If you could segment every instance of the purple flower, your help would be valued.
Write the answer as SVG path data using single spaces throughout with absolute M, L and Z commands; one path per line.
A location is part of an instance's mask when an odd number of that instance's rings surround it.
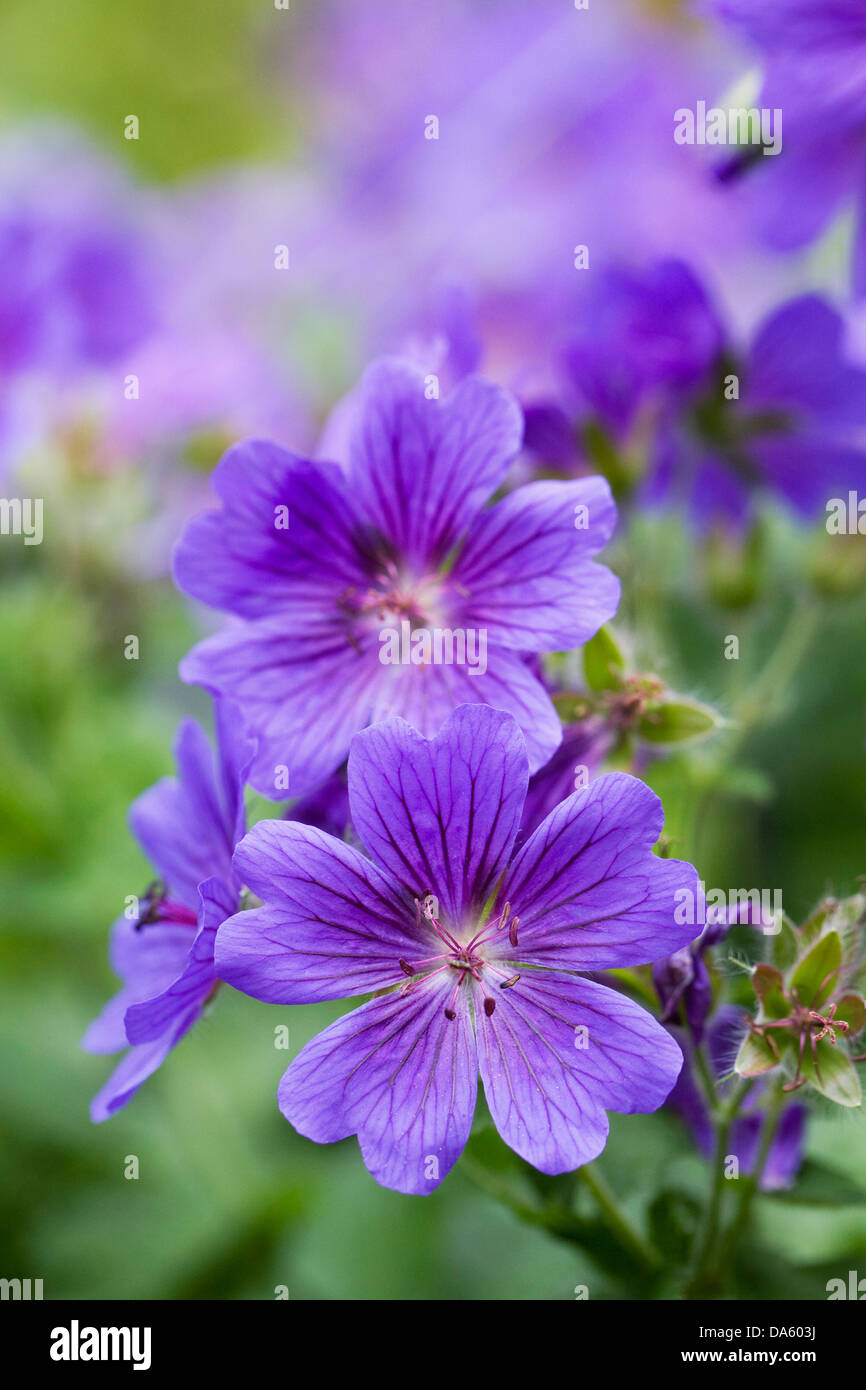
M 590 717 L 564 727 L 562 742 L 545 766 L 531 776 L 522 821 L 522 834 L 527 834 L 536 829 L 558 804 L 598 775 L 605 758 L 614 744 L 614 734 L 600 718 Z
M 567 414 L 578 421 L 578 431 L 568 430 L 576 447 L 579 427 L 589 421 L 599 422 L 618 444 L 624 443 L 640 418 L 652 411 L 669 414 L 672 405 L 681 404 L 700 384 L 721 352 L 724 336 L 722 325 L 702 285 L 683 262 L 664 260 L 641 271 L 621 267 L 608 269 L 592 279 L 581 301 L 581 331 L 573 333 L 563 352 Z M 554 413 L 539 417 L 554 438 Z
M 202 1014 L 204 1006 L 218 985 L 213 958 L 217 925 L 238 909 L 240 888 L 232 863 L 233 849 L 246 830 L 243 789 L 253 747 L 240 735 L 236 711 L 217 705 L 218 754 L 215 759 L 203 729 L 191 718 L 180 724 L 174 745 L 179 778 L 164 778 L 134 801 L 129 814 L 134 835 L 161 877 L 140 900 L 134 918 L 120 918 L 112 930 L 111 965 L 124 984 L 87 1031 L 81 1045 L 88 1051 L 101 1054 L 130 1048 L 91 1105 L 91 1118 L 98 1123 L 122 1108 Z
M 338 838 L 344 838 L 350 825 L 350 811 L 345 770 L 341 769 L 333 774 L 317 788 L 297 800 L 286 813 L 286 819 L 296 821 L 319 828 Z
M 727 21 L 758 49 L 764 63 L 764 83 L 759 100 L 762 106 L 784 112 L 784 147 L 780 157 L 758 159 L 758 169 L 748 154 L 733 166 L 749 173 L 744 180 L 758 200 L 767 239 L 781 249 L 795 249 L 813 240 L 845 204 L 856 203 L 858 228 L 855 246 L 855 281 L 858 292 L 866 292 L 866 13 L 860 0 L 837 0 L 819 5 L 809 0 L 708 0 L 708 9 Z M 730 178 L 730 163 L 723 172 Z
M 617 608 L 620 582 L 592 559 L 612 532 L 616 512 L 604 479 L 531 483 L 485 510 L 483 505 L 501 484 L 521 442 L 521 413 L 509 393 L 478 378 L 467 377 L 445 401 L 426 398 L 425 377 L 410 363 L 385 358 L 368 369 L 355 402 L 347 467 L 303 460 L 270 443 L 246 442 L 229 451 L 216 470 L 214 484 L 223 506 L 196 519 L 184 533 L 175 559 L 176 582 L 187 592 L 242 619 L 195 648 L 181 664 L 182 676 L 236 702 L 260 742 L 250 781 L 266 796 L 286 783 L 274 770 L 290 768 L 289 791 L 300 795 L 323 781 L 345 759 L 352 734 L 369 723 L 400 714 L 425 733 L 433 733 L 457 704 L 476 701 L 512 712 L 526 735 L 532 769 L 542 766 L 561 740 L 560 724 L 548 695 L 524 658 L 527 653 L 571 648 L 586 641 Z
M 68 135 L 51 132 L 38 138 L 31 136 L 5 143 L 0 164 L 0 255 L 5 272 L 0 280 L 0 371 L 4 377 L 36 368 L 58 375 L 118 363 L 153 327 L 152 299 L 156 273 L 149 244 L 136 228 L 128 187 L 109 165 Z
M 674 894 L 696 882 L 693 867 L 651 853 L 663 823 L 660 802 L 642 782 L 623 774 L 604 776 L 565 800 L 515 853 L 528 782 L 525 740 L 512 716 L 480 705 L 462 705 L 429 742 L 400 718 L 369 728 L 354 738 L 347 768 L 352 821 L 370 857 L 314 828 L 286 821 L 260 821 L 235 851 L 236 871 L 265 904 L 227 920 L 217 935 L 216 963 L 220 976 L 257 999 L 290 1004 L 377 993 L 310 1042 L 289 1067 L 278 1090 L 281 1111 L 300 1133 L 321 1144 L 357 1134 L 366 1166 L 381 1184 L 415 1195 L 432 1191 L 456 1162 L 470 1134 L 479 1070 L 491 1116 L 504 1140 L 527 1161 L 548 1174 L 571 1170 L 599 1154 L 609 1131 L 605 1110 L 651 1112 L 667 1097 L 680 1067 L 679 1048 L 657 1021 L 621 993 L 575 973 L 646 962 L 685 943 L 689 929 L 674 923 Z
M 788 1103 L 783 1111 L 768 1153 L 760 1183 L 761 1190 L 774 1190 L 791 1186 L 803 1161 L 807 1108 L 798 1102 Z M 693 1048 L 680 1029 L 671 1029 L 681 1042 L 685 1062 L 667 1103 L 689 1124 L 699 1150 L 709 1157 L 713 1151 L 713 1130 L 707 1105 L 696 1080 L 692 1059 Z M 755 1165 L 766 1120 L 760 1103 L 767 1083 L 759 1079 L 753 1086 L 746 1105 L 732 1127 L 729 1139 L 729 1152 L 737 1157 L 743 1174 L 751 1173 Z M 729 1077 L 745 1028 L 743 1011 L 732 1004 L 721 1008 L 711 1021 L 707 1033 L 707 1043 L 713 1072 L 719 1079 Z M 728 1083 L 720 1080 L 719 1090 L 722 1095 Z
M 685 502 L 701 530 L 718 523 L 743 523 L 762 492 L 783 498 L 797 514 L 809 520 L 824 509 L 828 498 L 856 485 L 866 466 L 866 452 L 857 437 L 866 423 L 866 373 L 845 359 L 843 319 L 819 296 L 802 296 L 770 314 L 744 351 L 731 342 L 719 314 L 693 273 L 679 262 L 664 262 L 641 273 L 614 270 L 600 277 L 590 294 L 587 328 L 575 336 L 565 355 L 564 424 L 551 403 L 534 413 L 530 440 L 541 456 L 554 440 L 552 462 L 567 466 L 593 454 L 593 432 L 601 431 L 625 459 L 636 450 L 650 457 L 643 493 L 645 500 Z M 563 442 L 571 436 L 571 458 Z
M 863 477 L 866 453 L 859 439 L 866 416 L 866 372 L 848 363 L 844 350 L 844 320 L 819 296 L 807 295 L 782 305 L 759 327 L 740 364 L 734 352 L 731 368 L 739 377 L 739 400 L 729 402 L 721 397 L 722 372 L 714 379 L 715 392 L 697 403 L 697 425 L 689 426 L 697 437 L 692 502 L 694 511 L 704 519 L 720 513 L 737 518 L 745 513 L 749 496 L 766 489 L 785 500 L 804 520 L 823 512 L 828 498 Z
M 701 881 L 696 909 L 703 927 L 696 939 L 670 956 L 653 964 L 653 981 L 662 1006 L 662 1022 L 685 1022 L 695 1043 L 700 1045 L 704 1036 L 704 1029 L 712 1004 L 712 982 L 705 958 L 707 952 L 724 941 L 730 929 L 737 925 L 748 925 L 767 931 L 773 929 L 773 915 L 760 904 L 740 902 L 732 906 L 708 905 L 705 887 Z
M 724 939 L 730 926 L 726 916 L 713 912 L 697 939 L 669 956 L 653 964 L 653 981 L 663 1008 L 662 1021 L 677 1019 L 682 1007 L 692 1036 L 697 1044 L 701 1042 L 705 1024 L 712 1002 L 712 989 L 710 976 L 704 958 L 706 951 Z

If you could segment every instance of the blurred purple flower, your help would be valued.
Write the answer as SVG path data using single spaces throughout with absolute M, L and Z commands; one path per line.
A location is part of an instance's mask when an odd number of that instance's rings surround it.
M 563 727 L 562 742 L 545 765 L 530 778 L 521 827 L 522 835 L 528 835 L 542 823 L 558 804 L 598 775 L 605 757 L 613 745 L 616 735 L 601 719 L 591 717 Z
M 768 906 L 750 901 L 738 901 L 735 905 L 717 906 L 708 904 L 705 886 L 701 880 L 693 917 L 703 925 L 700 934 L 688 945 L 672 955 L 653 964 L 653 980 L 663 1010 L 662 1022 L 687 1023 L 692 1040 L 699 1045 L 703 1040 L 704 1026 L 712 1004 L 711 981 L 705 958 L 707 951 L 722 943 L 732 926 L 749 925 L 766 932 L 774 929 L 774 918 Z
M 434 6 L 407 6 L 404 1 L 321 0 L 302 26 L 284 26 L 270 57 L 294 111 L 303 109 L 304 159 L 226 171 L 200 186 L 198 242 L 187 269 L 195 285 L 240 309 L 255 337 L 266 324 L 275 354 L 294 362 L 306 402 L 318 416 L 372 356 L 408 354 L 447 380 L 466 366 L 469 347 L 445 306 L 443 333 L 431 330 L 430 291 L 457 284 L 472 287 L 483 348 L 482 373 L 522 396 L 549 383 L 552 350 L 583 272 L 574 269 L 574 243 L 584 243 L 608 256 L 685 254 L 707 266 L 730 265 L 733 286 L 740 285 L 742 235 L 726 197 L 672 141 L 672 92 L 678 104 L 693 102 L 728 78 L 717 37 L 694 27 L 664 25 L 626 0 L 613 0 L 584 14 L 558 0 L 501 0 L 496 6 L 441 0 Z M 264 249 L 291 240 L 292 272 L 275 275 Z M 311 343 L 333 343 L 326 372 L 310 368 Z M 335 333 L 333 305 L 340 305 L 339 332 Z M 439 352 L 442 335 L 450 345 L 443 361 Z
M 578 422 L 597 421 L 617 443 L 624 443 L 639 417 L 652 409 L 667 418 L 698 389 L 722 351 L 724 336 L 722 325 L 702 285 L 688 267 L 679 261 L 664 261 L 640 271 L 624 268 L 604 270 L 594 277 L 580 303 L 579 318 L 581 329 L 566 345 L 563 356 L 569 416 Z M 578 446 L 577 431 L 572 428 L 573 448 Z
M 203 729 L 191 718 L 180 724 L 174 747 L 179 778 L 164 778 L 134 801 L 130 811 L 130 827 L 161 878 L 141 899 L 136 918 L 121 917 L 112 930 L 111 963 L 124 984 L 87 1031 L 81 1045 L 89 1052 L 104 1054 L 130 1048 L 91 1104 L 91 1118 L 97 1122 L 108 1118 L 125 1105 L 201 1015 L 205 1005 L 219 983 L 212 963 L 217 925 L 238 909 L 240 886 L 231 863 L 234 846 L 245 832 L 244 783 L 253 749 L 242 733 L 235 711 L 217 705 L 218 754 L 215 759 Z
M 866 293 L 866 11 L 860 0 L 834 0 L 830 3 L 805 0 L 704 0 L 707 7 L 757 48 L 764 64 L 764 84 L 758 101 L 764 107 L 781 109 L 784 117 L 784 147 L 779 157 L 754 161 L 747 157 L 740 162 L 762 213 L 764 229 L 772 244 L 781 249 L 799 248 L 817 236 L 839 210 L 853 202 L 857 212 L 854 271 L 857 292 Z
M 353 740 L 348 769 L 352 821 L 371 858 L 316 829 L 285 821 L 259 822 L 235 852 L 236 871 L 265 904 L 228 920 L 218 934 L 216 956 L 219 975 L 257 999 L 286 1004 L 378 994 L 308 1043 L 284 1075 L 278 1094 L 283 1115 L 306 1137 L 326 1144 L 357 1133 L 367 1168 L 382 1185 L 416 1195 L 433 1190 L 456 1162 L 469 1136 L 480 1069 L 489 1111 L 503 1139 L 525 1159 L 547 1174 L 568 1171 L 596 1157 L 607 1140 L 606 1108 L 630 1113 L 657 1109 L 670 1090 L 681 1062 L 676 1044 L 653 1018 L 620 993 L 572 973 L 640 963 L 684 944 L 689 928 L 674 924 L 674 893 L 696 883 L 693 867 L 651 853 L 663 823 L 660 802 L 641 781 L 624 775 L 605 776 L 560 804 L 520 849 L 514 852 L 529 777 L 525 742 L 512 716 L 483 706 L 463 705 L 430 742 L 400 719 L 366 729 Z
M 202 438 L 227 440 L 252 431 L 312 439 L 306 413 L 261 320 L 249 323 L 241 311 L 237 263 L 246 259 L 273 290 L 273 251 L 253 256 L 234 227 L 229 244 L 204 230 L 209 215 L 219 217 L 215 191 L 208 198 L 198 188 L 157 192 L 136 185 L 79 134 L 40 124 L 5 138 L 0 149 L 0 378 L 0 460 L 7 471 L 37 451 L 52 456 L 86 436 L 87 449 L 74 455 L 95 473 L 139 463 L 156 518 L 135 534 L 128 548 L 132 565 L 161 571 L 178 528 L 202 505 L 204 487 L 200 472 L 177 469 L 180 458 L 192 459 Z M 223 254 L 208 253 L 214 240 Z M 283 207 L 292 200 L 283 189 Z
M 412 364 L 387 358 L 368 369 L 357 397 L 346 468 L 303 460 L 270 443 L 246 442 L 230 450 L 216 470 L 213 484 L 224 505 L 192 521 L 178 546 L 174 574 L 181 589 L 243 620 L 197 646 L 181 663 L 181 677 L 237 702 L 260 745 L 250 780 L 264 795 L 273 796 L 278 768 L 290 768 L 289 791 L 302 794 L 322 782 L 345 759 L 352 734 L 367 724 L 400 713 L 423 732 L 433 733 L 456 705 L 473 700 L 513 712 L 526 736 L 533 770 L 543 764 L 561 741 L 561 725 L 548 695 L 523 658 L 526 653 L 570 649 L 586 641 L 617 608 L 620 582 L 592 558 L 611 536 L 616 512 L 604 479 L 532 483 L 485 510 L 483 505 L 501 484 L 521 441 L 521 413 L 508 393 L 476 377 L 466 378 L 445 402 L 426 398 L 424 376 Z M 458 631 L 484 641 L 485 662 L 390 659 L 384 641 Z
M 559 466 L 592 458 L 593 444 L 586 431 L 598 428 L 626 457 L 635 448 L 649 454 L 649 472 L 641 492 L 645 501 L 687 502 L 696 525 L 703 530 L 717 523 L 742 524 L 763 491 L 782 498 L 803 519 L 814 519 L 831 497 L 855 485 L 866 467 L 866 449 L 858 439 L 866 420 L 866 372 L 846 359 L 843 318 L 818 296 L 803 296 L 780 307 L 760 326 L 744 353 L 730 344 L 720 316 L 694 274 L 680 262 L 666 262 L 642 272 L 615 270 L 602 274 L 588 296 L 583 329 L 565 351 L 564 409 L 540 402 L 528 441 L 543 450 L 546 437 L 560 440 Z
M 57 374 L 116 363 L 153 328 L 154 270 L 146 240 L 128 217 L 122 182 L 105 161 L 54 134 L 41 140 L 20 140 L 4 150 L 0 168 L 0 256 L 4 270 L 0 280 L 0 373 L 4 378 L 36 368 Z

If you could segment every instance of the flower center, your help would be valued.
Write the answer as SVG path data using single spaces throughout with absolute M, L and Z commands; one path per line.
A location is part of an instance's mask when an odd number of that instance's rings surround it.
M 503 909 L 474 934 L 468 942 L 459 942 L 438 920 L 438 903 L 433 893 L 428 893 L 421 899 L 415 899 L 417 919 L 425 918 L 446 949 L 440 954 L 411 963 L 401 958 L 398 966 L 410 978 L 401 993 L 408 993 L 420 979 L 430 979 L 446 971 L 457 971 L 457 980 L 443 1012 L 450 1021 L 456 1019 L 456 1005 L 461 987 L 474 981 L 482 989 L 484 1013 L 490 1018 L 496 1007 L 495 997 L 488 992 L 488 984 L 498 983 L 500 989 L 510 988 L 520 979 L 519 973 L 511 976 L 485 958 L 484 948 L 498 933 L 507 930 L 511 947 L 517 948 L 519 917 L 511 917 L 511 904 L 506 902 Z M 435 969 L 423 969 L 435 965 Z
M 407 619 L 413 627 L 427 627 L 436 622 L 441 586 L 440 577 L 434 573 L 417 577 L 401 573 L 391 559 L 383 562 L 366 591 L 351 586 L 342 591 L 337 600 L 337 607 L 350 621 L 349 642 L 355 644 L 357 627 L 395 626 Z

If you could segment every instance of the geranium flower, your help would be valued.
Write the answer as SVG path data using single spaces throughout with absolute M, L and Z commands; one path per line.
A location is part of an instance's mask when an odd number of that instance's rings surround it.
M 698 528 L 745 523 L 763 493 L 779 498 L 806 521 L 823 514 L 828 499 L 856 486 L 866 466 L 861 436 L 866 419 L 866 373 L 846 357 L 844 323 L 838 312 L 817 295 L 805 295 L 774 309 L 745 346 L 734 343 L 718 311 L 690 268 L 676 261 L 659 263 L 640 272 L 618 269 L 601 274 L 590 289 L 585 324 L 565 352 L 562 405 L 539 405 L 530 413 L 529 443 L 541 457 L 567 469 L 613 448 L 628 484 L 641 482 L 628 460 L 635 455 L 649 460 L 640 495 L 645 502 L 685 502 Z
M 523 658 L 525 653 L 572 648 L 586 641 L 617 608 L 620 582 L 591 558 L 609 540 L 616 512 L 604 479 L 531 483 L 483 511 L 521 445 L 521 411 L 506 391 L 475 377 L 466 378 L 446 400 L 427 399 L 424 375 L 407 361 L 384 359 L 370 367 L 359 390 L 347 469 L 297 458 L 272 443 L 248 442 L 229 450 L 213 477 L 223 508 L 201 515 L 186 529 L 176 556 L 175 577 L 183 590 L 244 620 L 198 645 L 181 664 L 182 677 L 236 702 L 260 743 L 250 780 L 263 795 L 300 794 L 320 783 L 345 759 L 352 734 L 369 723 L 399 714 L 428 734 L 460 703 L 483 702 L 512 712 L 526 735 L 532 769 L 542 766 L 561 740 L 561 726 L 548 695 Z M 450 638 L 463 633 L 467 659 L 437 658 L 432 640 Z M 289 788 L 275 772 L 290 767 Z
M 590 717 L 564 726 L 562 742 L 546 765 L 531 777 L 522 819 L 522 834 L 526 835 L 536 828 L 557 806 L 583 784 L 599 775 L 602 765 L 614 742 L 614 736 L 601 719 Z
M 215 758 L 203 729 L 191 718 L 181 722 L 174 745 L 179 778 L 164 778 L 139 797 L 130 808 L 130 827 L 160 877 L 139 900 L 136 915 L 119 919 L 112 931 L 111 963 L 124 984 L 87 1031 L 81 1045 L 88 1051 L 101 1054 L 129 1049 L 91 1104 L 91 1118 L 100 1122 L 122 1108 L 202 1014 L 203 1008 L 218 986 L 213 957 L 216 926 L 238 909 L 240 886 L 232 866 L 232 850 L 245 831 L 243 788 L 253 748 L 242 734 L 236 711 L 217 705 L 218 754 Z
M 370 857 L 312 827 L 283 821 L 259 822 L 235 851 L 235 870 L 265 904 L 230 918 L 217 934 L 216 964 L 221 978 L 260 1000 L 287 1004 L 377 994 L 310 1042 L 290 1065 L 279 1087 L 280 1110 L 301 1134 L 322 1144 L 357 1134 L 366 1166 L 381 1184 L 410 1194 L 433 1190 L 456 1162 L 469 1136 L 480 1070 L 489 1112 L 506 1143 L 540 1170 L 554 1175 L 586 1163 L 603 1149 L 609 1128 L 605 1111 L 652 1111 L 665 1100 L 681 1067 L 680 1049 L 660 1024 L 623 994 L 578 973 L 647 962 L 684 944 L 691 930 L 674 921 L 675 892 L 697 886 L 692 866 L 652 854 L 663 821 L 659 800 L 642 782 L 624 774 L 603 775 L 559 805 L 515 854 L 514 848 L 529 780 L 525 741 L 510 714 L 464 704 L 429 742 L 399 718 L 357 734 L 347 764 L 352 822 Z
M 757 104 L 765 108 L 782 110 L 784 117 L 784 146 L 781 158 L 754 158 L 752 150 L 725 164 L 721 174 L 729 178 L 739 171 L 758 201 L 767 239 L 782 250 L 802 247 L 821 233 L 835 214 L 854 203 L 857 222 L 854 267 L 855 286 L 861 295 L 866 289 L 866 15 L 861 0 L 835 0 L 818 5 L 812 0 L 705 0 L 706 7 L 732 26 L 757 49 L 764 66 L 764 82 Z

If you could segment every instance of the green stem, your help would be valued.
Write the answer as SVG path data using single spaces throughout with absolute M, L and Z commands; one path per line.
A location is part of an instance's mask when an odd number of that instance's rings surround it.
M 719 1104 L 718 1092 L 702 1047 L 693 1041 L 693 1060 L 708 1108 L 712 1114 L 717 1113 Z
M 747 1228 L 753 1205 L 769 1155 L 786 1098 L 779 1085 L 772 1092 L 766 1106 L 760 1143 L 753 1172 L 742 1179 L 734 1218 L 724 1240 L 722 1250 L 722 1267 L 729 1269 L 740 1240 Z
M 794 604 L 779 640 L 755 683 L 742 697 L 734 711 L 734 717 L 739 727 L 733 745 L 738 745 L 754 725 L 765 720 L 768 714 L 773 714 L 778 704 L 777 692 L 785 689 L 796 672 L 818 629 L 822 608 L 817 601 L 813 600 L 801 605 Z
M 564 1199 L 571 1196 L 570 1187 L 558 1189 L 540 1206 L 517 1195 L 510 1183 L 474 1159 L 464 1154 L 460 1169 L 480 1189 L 504 1206 L 522 1221 L 544 1229 L 547 1233 L 581 1248 L 597 1258 L 599 1254 L 597 1233 L 594 1223 L 577 1214 Z M 619 1253 L 612 1265 L 612 1272 L 623 1278 L 623 1271 L 638 1265 L 639 1276 L 647 1280 L 658 1272 L 661 1262 L 656 1253 L 620 1211 L 615 1195 L 598 1172 L 586 1165 L 574 1174 L 563 1175 L 569 1179 L 580 1178 L 593 1194 L 601 1212 L 604 1225 Z M 562 1200 L 557 1194 L 562 1190 Z
M 721 1268 L 715 1257 L 720 1233 L 722 1200 L 727 1180 L 724 1171 L 732 1126 L 738 1115 L 742 1103 L 754 1083 L 750 1080 L 744 1080 L 738 1085 L 730 1098 L 718 1111 L 710 1190 L 702 1228 L 698 1231 L 691 1275 L 685 1289 L 685 1298 L 704 1298 L 712 1295 L 719 1288 Z
M 721 741 L 717 756 L 724 752 L 724 766 L 729 766 L 755 726 L 769 721 L 775 713 L 779 703 L 778 692 L 786 690 L 815 635 L 821 618 L 822 608 L 818 601 L 811 600 L 802 605 L 794 604 L 780 637 L 767 662 L 755 681 L 737 701 L 732 712 L 732 733 Z M 693 860 L 698 861 L 706 830 L 707 813 L 722 777 L 722 764 L 720 760 L 715 775 L 711 775 L 701 788 L 694 811 Z
M 685 1005 L 681 1004 L 678 1013 L 679 1024 L 690 1034 L 692 1048 L 692 1057 L 698 1081 L 711 1117 L 715 1117 L 719 1113 L 720 1099 L 716 1081 L 713 1076 L 702 1046 L 688 1017 Z
M 604 1217 L 607 1227 L 623 1246 L 635 1257 L 645 1270 L 650 1271 L 659 1267 L 659 1260 L 656 1252 L 624 1215 L 619 1205 L 616 1195 L 596 1166 L 591 1163 L 583 1166 L 578 1170 L 578 1176 L 591 1193 Z

